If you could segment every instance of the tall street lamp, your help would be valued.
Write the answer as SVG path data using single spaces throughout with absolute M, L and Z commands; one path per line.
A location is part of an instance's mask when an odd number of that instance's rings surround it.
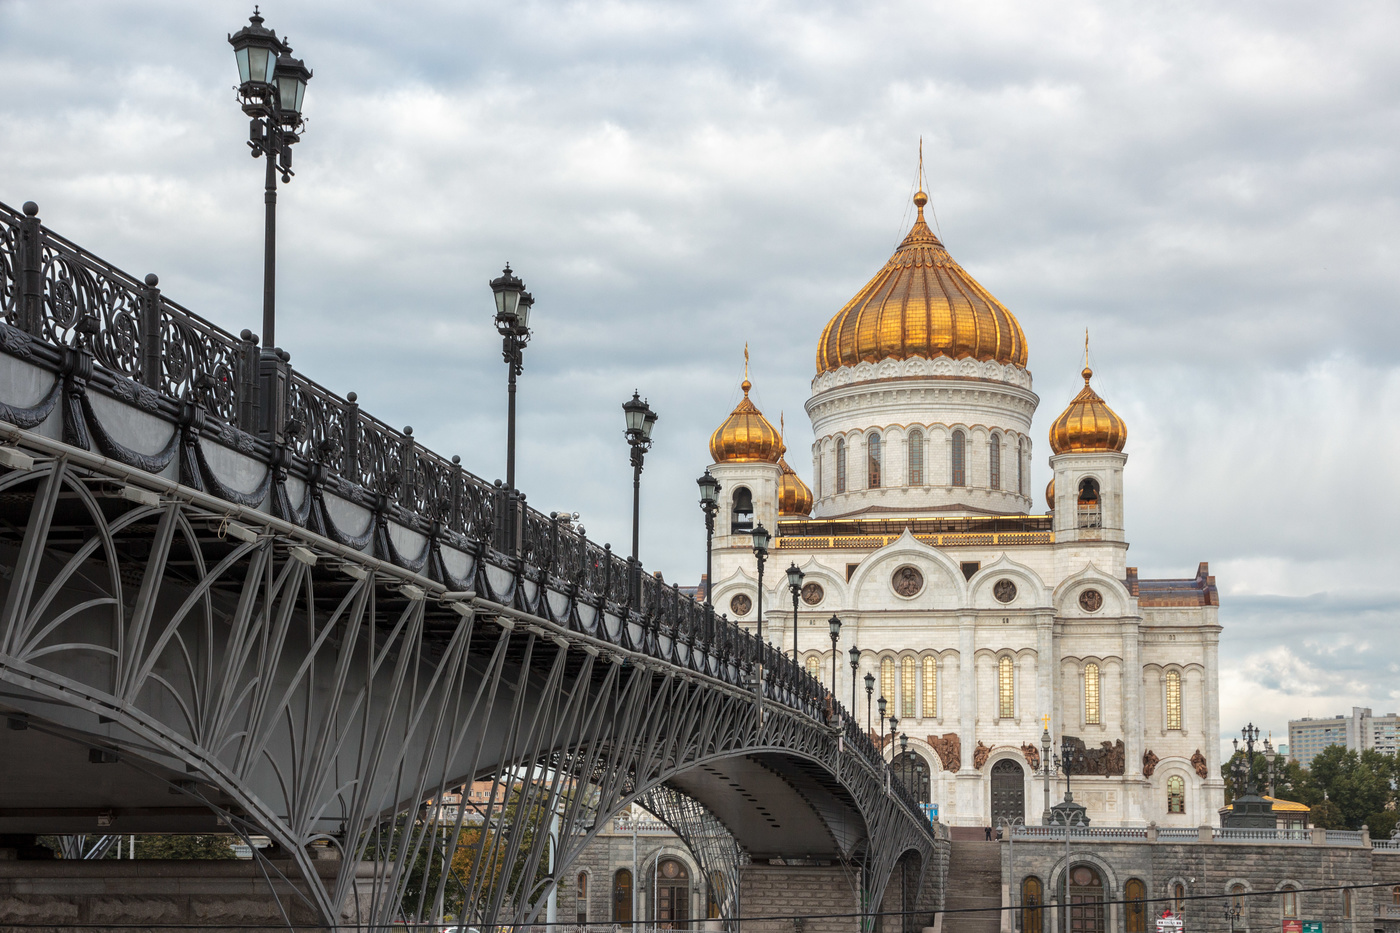
M 301 61 L 291 57 L 291 46 L 263 25 L 264 19 L 255 11 L 246 27 L 227 37 L 234 50 L 239 74 L 238 96 L 244 113 L 251 118 L 249 144 L 253 158 L 262 157 L 266 160 L 263 321 L 262 347 L 265 355 L 275 347 L 275 309 L 276 205 L 278 175 L 285 184 L 292 178 L 292 149 L 304 128 L 302 108 L 306 85 L 313 73 Z
M 752 544 L 757 566 L 757 636 L 761 650 L 763 643 L 763 597 L 764 589 L 763 584 L 764 568 L 770 540 L 769 531 L 760 523 L 753 528 L 751 535 Z
M 524 282 L 514 275 L 508 263 L 500 276 L 489 283 L 494 295 L 496 311 L 494 321 L 497 329 L 503 340 L 503 359 L 508 368 L 508 408 L 506 482 L 507 492 L 512 494 L 516 491 L 515 471 L 516 449 L 516 408 L 517 378 L 523 371 L 523 350 L 530 339 L 529 317 L 533 302 L 532 296 L 526 291 Z
M 787 578 L 792 597 L 793 605 L 793 661 L 798 663 L 798 638 L 797 634 L 799 597 L 805 573 L 793 562 L 787 570 Z
M 860 655 L 860 650 L 857 646 L 853 644 L 849 651 L 849 657 L 852 674 L 852 700 L 850 714 L 853 718 L 857 713 L 856 695 L 858 670 Z
M 888 701 L 882 694 L 877 701 L 881 727 L 879 735 L 880 735 L 881 750 L 884 744 L 884 723 L 886 716 Z
M 622 405 L 625 417 L 625 436 L 630 448 L 630 459 L 633 470 L 633 509 L 631 553 L 631 598 L 634 605 L 639 599 L 640 566 L 638 557 L 639 541 L 640 477 L 642 472 L 645 453 L 649 450 L 652 442 L 652 432 L 658 416 L 640 396 L 635 389 L 633 397 Z
M 712 572 L 712 541 L 716 514 L 718 509 L 718 494 L 722 487 L 707 468 L 704 473 L 697 481 L 700 493 L 700 505 L 705 515 L 706 539 L 706 609 L 713 609 L 711 595 L 713 587 Z
M 833 614 L 829 621 L 829 633 L 832 645 L 832 674 L 831 687 L 829 693 L 830 701 L 830 720 L 834 725 L 837 717 L 836 705 L 837 671 L 837 649 L 842 623 L 839 617 Z
M 864 679 L 866 695 L 867 695 L 867 735 L 871 735 L 871 699 L 873 692 L 875 681 L 875 676 L 871 673 L 867 673 Z M 881 709 L 883 716 L 883 705 Z

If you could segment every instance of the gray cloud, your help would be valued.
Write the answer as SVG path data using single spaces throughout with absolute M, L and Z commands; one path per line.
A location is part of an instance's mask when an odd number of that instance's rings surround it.
M 592 534 L 619 544 L 628 538 L 628 478 L 619 404 L 637 386 L 662 414 L 644 482 L 644 557 L 671 579 L 696 580 L 703 558 L 693 481 L 708 460 L 704 441 L 737 399 L 744 341 L 753 345 L 755 397 L 772 418 L 784 409 L 795 454 L 811 440 L 802 414 L 820 328 L 883 262 L 908 225 L 916 138 L 923 134 L 938 224 L 953 255 L 1022 320 L 1042 401 L 1037 436 L 1076 390 L 1083 328 L 1091 328 L 1098 387 L 1130 424 L 1128 481 L 1131 559 L 1147 575 L 1187 575 L 1208 558 L 1222 585 L 1224 725 L 1294 709 L 1283 696 L 1380 699 L 1390 688 L 1373 649 L 1395 620 L 1396 506 L 1397 326 L 1397 9 L 1380 3 L 1181 3 L 1140 9 L 1101 4 L 426 3 L 275 3 L 263 12 L 316 71 L 306 102 L 312 123 L 281 201 L 279 340 L 300 367 L 336 391 L 356 390 L 367 408 L 490 478 L 503 473 L 503 377 L 485 283 L 510 258 L 535 292 L 538 327 L 522 386 L 522 484 L 540 507 L 579 509 Z M 258 326 L 261 172 L 245 153 L 226 36 L 246 18 L 244 3 L 7 2 L 0 5 L 0 200 L 40 202 L 45 222 L 131 272 L 159 271 L 166 293 L 233 330 Z M 1370 653 L 1309 647 L 1310 637 L 1372 646 Z M 1049 477 L 1037 455 L 1036 488 Z

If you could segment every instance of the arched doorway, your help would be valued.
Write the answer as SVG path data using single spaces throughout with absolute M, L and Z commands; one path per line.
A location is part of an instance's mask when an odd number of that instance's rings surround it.
M 1011 759 L 1003 759 L 994 763 L 991 772 L 991 823 L 994 827 L 1001 825 L 1001 820 L 1013 821 L 1019 818 L 1024 820 L 1024 771 L 1018 763 Z
M 690 879 L 685 865 L 677 860 L 668 858 L 659 861 L 656 871 L 656 894 L 654 920 L 662 929 L 674 929 L 683 928 L 688 924 L 690 908 Z
M 926 761 L 918 753 L 906 751 L 896 755 L 891 764 L 892 773 L 920 803 L 931 803 L 930 769 Z
M 615 872 L 613 894 L 613 922 L 618 923 L 630 923 L 632 919 L 632 872 L 627 869 L 620 869 Z
M 1090 865 L 1080 864 L 1072 867 L 1069 872 L 1069 907 L 1070 915 L 1067 933 L 1105 933 L 1104 906 L 1104 891 L 1102 879 L 1098 872 Z

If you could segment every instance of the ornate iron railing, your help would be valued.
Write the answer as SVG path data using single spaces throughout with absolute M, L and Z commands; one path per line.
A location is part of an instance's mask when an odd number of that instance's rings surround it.
M 354 392 L 342 397 L 290 367 L 288 354 L 260 346 L 247 329 L 237 337 L 164 297 L 153 274 L 141 281 L 42 226 L 32 203 L 22 213 L 0 203 L 0 351 L 29 356 L 35 343 L 50 347 L 51 365 L 68 373 L 91 370 L 93 382 L 178 421 L 182 428 L 216 438 L 266 462 L 270 471 L 302 480 L 371 510 L 374 522 L 355 547 L 367 547 L 376 528 L 388 520 L 511 569 L 521 581 L 562 590 L 596 607 L 600 617 L 619 617 L 629 647 L 754 690 L 755 696 L 802 711 L 843 737 L 844 747 L 873 769 L 885 769 L 884 758 L 858 723 L 820 683 L 780 651 L 611 551 L 591 541 L 568 518 L 527 507 L 523 496 L 465 471 L 458 457 L 447 459 L 417 444 L 409 427 L 399 431 L 361 410 Z M 889 789 L 924 825 L 917 801 L 898 781 L 888 781 Z M 303 501 L 299 514 L 273 496 L 268 509 L 303 525 L 309 506 Z M 131 462 L 158 473 L 157 457 L 130 454 Z M 238 494 L 243 505 L 255 505 L 253 494 Z

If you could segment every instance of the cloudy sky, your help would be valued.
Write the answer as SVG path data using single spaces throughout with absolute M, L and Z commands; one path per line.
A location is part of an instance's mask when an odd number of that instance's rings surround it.
M 1222 728 L 1253 718 L 1280 735 L 1290 715 L 1326 715 L 1355 704 L 1400 708 L 1395 641 L 1400 612 L 1400 508 L 1394 482 L 1400 398 L 1397 166 L 1400 8 L 1388 3 L 969 3 L 919 2 L 504 3 L 271 0 L 262 12 L 316 72 L 304 105 L 311 121 L 280 203 L 279 341 L 300 368 L 488 477 L 504 474 L 504 376 L 486 282 L 511 260 L 538 299 L 521 392 L 521 485 L 539 508 L 578 510 L 592 537 L 626 547 L 630 482 L 619 405 L 637 387 L 661 414 L 644 481 L 643 559 L 671 580 L 697 581 L 704 551 L 694 480 L 707 463 L 706 438 L 738 399 L 744 342 L 751 344 L 756 400 L 774 420 L 785 410 L 794 451 L 811 442 L 804 410 L 820 328 L 883 263 L 908 226 L 918 138 L 923 137 L 937 223 L 952 254 L 1023 322 L 1038 394 L 1036 489 L 1048 480 L 1046 427 L 1076 390 L 1083 329 L 1091 329 L 1096 385 L 1130 425 L 1127 485 L 1131 561 L 1147 576 L 1188 576 L 1207 559 L 1222 588 Z M 136 275 L 157 271 L 166 294 L 231 330 L 260 327 L 261 170 L 248 155 L 227 37 L 251 12 L 245 2 L 0 2 L 0 201 L 37 201 L 47 224 Z

